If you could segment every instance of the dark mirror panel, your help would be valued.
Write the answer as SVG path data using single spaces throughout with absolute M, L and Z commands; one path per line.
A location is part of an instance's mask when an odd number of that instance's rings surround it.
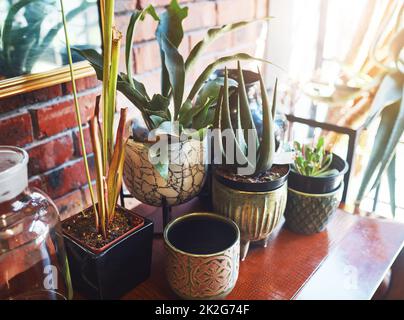
M 59 0 L 0 0 L 0 80 L 28 74 L 46 72 L 68 64 L 65 46 L 65 41 Z M 65 0 L 64 4 L 70 42 L 72 47 L 91 47 L 99 51 L 101 47 L 101 37 L 99 13 L 97 0 Z M 72 61 L 77 62 L 84 59 L 75 53 Z

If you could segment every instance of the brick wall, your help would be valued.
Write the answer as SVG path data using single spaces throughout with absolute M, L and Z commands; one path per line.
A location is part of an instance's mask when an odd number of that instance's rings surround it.
M 0 100 L 0 145 L 13 145 L 24 147 L 30 155 L 29 170 L 31 187 L 38 187 L 48 193 L 55 200 L 63 219 L 89 205 L 89 199 L 77 131 L 70 83 L 65 83 Z M 187 55 L 191 47 L 201 39 L 207 29 L 213 26 L 267 15 L 267 0 L 195 0 L 186 0 L 181 2 L 189 6 L 189 15 L 184 26 L 185 32 L 184 44 L 179 48 L 182 54 Z M 133 49 L 135 54 L 134 66 L 138 79 L 144 82 L 149 92 L 159 92 L 160 59 L 157 45 L 154 39 L 155 22 L 149 17 L 138 26 Z M 220 39 L 215 43 L 201 60 L 200 67 L 195 66 L 194 70 L 201 72 L 201 67 L 220 56 L 236 52 L 245 52 L 254 54 L 259 28 L 259 23 Z M 83 123 L 88 121 L 94 110 L 95 97 L 100 93 L 100 84 L 94 76 L 77 81 Z M 168 4 L 170 0 L 116 0 L 116 24 L 121 31 L 125 31 L 133 9 L 152 3 L 160 8 Z M 93 167 L 90 144 L 87 149 L 90 154 L 90 166 Z M 121 98 L 119 103 L 127 105 L 126 101 Z M 86 135 L 88 138 L 88 129 L 86 124 Z M 195 79 L 195 73 L 190 77 Z M 125 67 L 121 62 L 121 68 Z

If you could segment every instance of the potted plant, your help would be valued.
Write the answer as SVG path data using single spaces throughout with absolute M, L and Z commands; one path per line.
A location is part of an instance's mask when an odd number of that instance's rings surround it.
M 274 124 L 273 119 L 276 109 L 276 82 L 275 84 L 272 107 L 270 106 L 263 79 L 259 73 L 262 98 L 263 118 L 263 129 L 262 138 L 258 139 L 258 134 L 253 121 L 249 107 L 242 70 L 238 63 L 238 84 L 237 93 L 239 98 L 237 127 L 233 127 L 230 116 L 228 74 L 225 68 L 224 87 L 219 99 L 219 105 L 215 117 L 214 126 L 218 131 L 219 137 L 215 139 L 214 147 L 222 151 L 224 164 L 216 167 L 212 187 L 212 196 L 214 211 L 232 219 L 238 224 L 241 234 L 241 259 L 244 260 L 247 254 L 250 242 L 257 242 L 266 247 L 270 234 L 277 225 L 285 211 L 287 192 L 287 179 L 289 171 L 289 165 L 279 165 L 273 164 L 275 149 Z M 226 136 L 226 144 L 224 145 L 224 136 Z M 237 161 L 233 163 L 234 155 Z
M 203 40 L 196 44 L 186 59 L 177 51 L 183 39 L 182 23 L 188 13 L 188 7 L 180 7 L 177 0 L 172 0 L 165 10 L 159 16 L 151 5 L 142 10 L 136 10 L 132 15 L 126 34 L 126 73 L 119 73 L 116 87 L 140 110 L 147 130 L 140 130 L 143 134 L 138 136 L 135 129 L 126 146 L 126 157 L 124 169 L 124 181 L 130 192 L 134 197 L 145 203 L 156 206 L 181 204 L 191 199 L 201 191 L 206 175 L 206 148 L 204 131 L 212 124 L 213 117 L 212 109 L 216 103 L 220 82 L 223 83 L 223 79 L 218 79 L 214 85 L 204 83 L 217 67 L 229 61 L 256 59 L 247 54 L 241 53 L 220 58 L 205 68 L 191 88 L 189 94 L 185 96 L 186 78 L 197 60 L 210 44 L 224 34 L 243 27 L 255 21 L 244 21 L 210 29 Z M 156 37 L 161 51 L 161 93 L 150 96 L 143 84 L 134 79 L 132 68 L 132 42 L 137 23 L 144 19 L 147 14 L 158 22 Z M 99 79 L 103 79 L 102 57 L 95 51 L 90 49 L 79 51 L 90 62 L 96 71 Z M 159 152 L 154 153 L 150 150 L 160 138 L 169 142 L 165 159 Z M 160 156 L 160 160 L 155 160 L 156 156 Z
M 86 175 L 93 205 L 74 216 L 63 221 L 62 225 L 73 285 L 76 289 L 93 298 L 108 299 L 117 298 L 147 278 L 150 272 L 153 226 L 152 222 L 116 204 L 122 183 L 125 143 L 124 133 L 126 116 L 126 109 L 121 109 L 119 124 L 114 142 L 113 121 L 116 104 L 116 84 L 121 34 L 113 27 L 113 1 L 106 1 L 102 11 L 103 19 L 103 52 L 104 79 L 110 79 L 103 82 L 101 103 L 97 100 L 95 115 L 90 122 L 90 130 L 95 162 L 95 186 L 96 192 L 94 192 L 89 168 L 77 95 L 66 21 L 63 8 L 63 0 L 61 4 L 67 51 L 69 61 L 75 108 Z
M 315 146 L 305 145 L 295 142 L 296 155 L 289 177 L 288 200 L 285 214 L 286 226 L 293 231 L 304 234 L 310 234 L 320 232 L 324 229 L 336 210 L 339 204 L 344 186 L 343 180 L 344 176 L 348 169 L 347 162 L 335 154 L 326 151 L 324 145 L 324 138 L 320 137 Z

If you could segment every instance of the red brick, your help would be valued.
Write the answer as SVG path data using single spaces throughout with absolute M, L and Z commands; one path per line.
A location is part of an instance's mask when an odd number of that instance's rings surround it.
M 60 167 L 45 174 L 43 179 L 47 190 L 43 190 L 53 199 L 60 197 L 86 184 L 87 182 L 85 171 L 84 163 L 83 159 L 81 159 L 61 167 Z M 90 156 L 89 161 L 90 170 L 93 172 L 94 168 L 93 158 Z
M 32 110 L 33 116 L 37 130 L 36 134 L 37 138 L 49 137 L 63 131 L 77 126 L 74 104 L 73 100 L 71 99 L 54 104 L 44 107 L 37 107 Z M 96 97 L 100 93 L 96 92 L 92 92 L 92 93 L 80 96 L 78 100 L 80 108 L 82 123 L 86 123 L 93 117 L 94 113 Z
M 81 145 L 80 139 L 80 135 L 78 129 L 73 133 L 74 148 L 74 152 L 76 156 L 80 156 L 81 157 L 83 155 Z M 91 154 L 93 152 L 92 148 L 92 144 L 90 134 L 89 127 L 87 127 L 83 129 L 85 144 L 85 146 L 87 154 Z
M 209 1 L 200 2 L 192 3 L 188 5 L 189 10 L 188 11 L 188 16 L 183 22 L 183 27 L 185 31 L 193 30 L 198 29 L 205 27 L 211 27 L 216 25 L 216 3 Z
M 135 32 L 134 37 L 134 41 L 137 42 L 154 39 L 155 37 L 155 32 L 157 28 L 158 24 L 158 22 L 148 15 L 147 15 L 144 20 L 138 23 Z
M 156 41 L 152 41 L 136 46 L 134 49 L 135 67 L 136 73 L 142 73 L 156 69 L 160 67 L 161 65 L 160 52 L 158 44 Z
M 244 46 L 252 44 L 256 44 L 258 39 L 260 35 L 261 30 L 263 26 L 263 22 L 258 22 L 247 26 L 235 31 L 231 34 L 233 39 L 232 42 L 233 42 L 232 47 L 240 46 Z
M 35 103 L 42 102 L 61 96 L 62 96 L 62 89 L 61 85 L 56 85 L 37 90 L 8 97 L 0 100 L 0 113 L 7 112 L 19 108 L 30 105 Z
M 73 154 L 73 140 L 70 134 L 68 134 L 52 140 L 43 142 L 37 145 L 31 147 L 27 150 L 29 154 L 29 175 L 35 175 L 49 170 L 61 165 L 72 158 Z
M 82 211 L 83 209 L 82 196 L 80 188 L 76 190 L 71 192 L 65 195 L 54 200 L 55 203 L 59 211 L 60 216 L 62 220 L 66 219 Z
M 32 110 L 34 119 L 36 122 L 36 126 L 37 130 L 36 134 L 37 138 L 42 138 L 51 136 L 63 131 L 69 128 L 73 128 L 77 125 L 74 111 L 73 100 L 67 100 L 69 101 L 60 102 L 56 104 L 45 107 L 40 107 Z
M 77 92 L 80 92 L 85 90 L 88 89 L 94 88 L 102 85 L 102 82 L 98 80 L 96 76 L 92 76 L 79 79 L 76 80 L 76 88 Z M 64 93 L 67 94 L 71 94 L 73 93 L 71 81 L 64 83 Z
M 30 115 L 28 112 L 25 112 L 1 118 L 0 119 L 0 145 L 13 145 L 22 147 L 27 144 L 33 142 L 33 128 Z
M 220 25 L 237 22 L 243 20 L 249 20 L 254 18 L 255 14 L 255 0 L 221 0 L 217 2 L 217 23 Z
M 32 189 L 36 188 L 42 190 L 46 190 L 46 187 L 44 187 L 44 183 L 41 176 L 34 176 L 29 179 L 29 188 Z
M 80 108 L 82 121 L 83 124 L 88 123 L 88 122 L 94 115 L 96 101 L 96 97 L 101 94 L 101 90 L 88 94 L 83 95 L 78 98 L 78 100 Z
M 154 6 L 167 6 L 172 1 L 170 0 L 139 0 L 138 2 L 140 7 L 143 8 L 144 8 L 150 4 L 151 4 Z M 184 3 L 189 2 L 194 0 L 180 0 L 177 2 L 182 3 Z
M 263 18 L 268 16 L 268 0 L 256 0 L 256 10 L 255 17 L 258 18 Z
M 135 0 L 118 0 L 116 1 L 115 2 L 115 13 L 119 13 L 129 11 L 134 11 L 136 8 L 137 1 Z

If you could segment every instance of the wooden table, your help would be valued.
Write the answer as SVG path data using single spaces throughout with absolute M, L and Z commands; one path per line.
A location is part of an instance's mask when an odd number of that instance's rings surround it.
M 370 299 L 373 295 L 397 256 L 403 248 L 404 240 L 404 225 L 386 220 L 368 218 L 354 215 L 339 210 L 325 232 L 309 236 L 295 234 L 280 226 L 273 232 L 267 248 L 252 247 L 245 261 L 241 263 L 239 277 L 235 288 L 227 299 Z M 151 277 L 125 296 L 124 299 L 175 299 L 176 297 L 171 291 L 166 280 L 164 270 L 164 249 L 162 237 L 157 235 L 153 244 L 153 257 Z M 192 202 L 178 207 L 174 211 L 174 217 L 185 213 L 201 211 L 204 205 L 197 199 Z M 161 229 L 160 210 L 140 204 L 134 211 L 156 218 L 156 228 Z

